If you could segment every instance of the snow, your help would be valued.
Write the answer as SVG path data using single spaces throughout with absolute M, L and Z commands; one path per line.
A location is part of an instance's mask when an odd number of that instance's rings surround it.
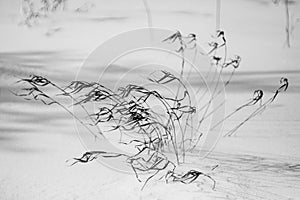
M 239 54 L 242 58 L 242 63 L 233 79 L 230 87 L 226 88 L 226 113 L 248 100 L 255 89 L 263 89 L 268 97 L 277 88 L 279 79 L 283 76 L 289 78 L 290 88 L 284 93 L 262 114 L 256 117 L 240 129 L 235 137 L 221 137 L 213 152 L 205 159 L 197 159 L 197 153 L 188 156 L 186 165 L 181 166 L 183 170 L 194 168 L 209 174 L 218 182 L 214 191 L 212 188 L 212 182 L 204 177 L 200 177 L 198 182 L 187 185 L 176 183 L 165 184 L 164 180 L 153 180 L 141 191 L 142 184 L 135 179 L 134 174 L 124 174 L 108 168 L 96 161 L 86 164 L 79 164 L 71 167 L 64 161 L 81 155 L 85 150 L 76 132 L 73 119 L 60 108 L 44 106 L 38 103 L 25 101 L 13 95 L 10 91 L 16 89 L 15 79 L 32 73 L 44 75 L 63 85 L 75 78 L 77 72 L 84 61 L 93 50 L 106 40 L 123 32 L 148 26 L 146 13 L 142 0 L 130 0 L 126 1 L 114 0 L 89 1 L 91 6 L 88 12 L 76 13 L 70 9 L 79 5 L 83 5 L 84 1 L 73 0 L 68 4 L 69 10 L 52 14 L 31 28 L 20 25 L 20 0 L 0 0 L 0 187 L 0 199 L 10 200 L 59 199 L 162 199 L 299 199 L 300 195 L 300 134 L 300 110 L 299 106 L 300 88 L 299 54 L 300 49 L 299 26 L 296 22 L 290 48 L 285 47 L 285 22 L 283 5 L 277 6 L 266 0 L 254 1 L 238 0 L 222 1 L 221 26 L 225 31 L 228 42 L 229 55 Z M 203 0 L 180 1 L 176 0 L 148 0 L 152 16 L 153 27 L 157 27 L 181 31 L 187 34 L 191 32 L 198 34 L 200 44 L 204 46 L 215 30 L 215 1 Z M 224 127 L 225 132 L 248 115 L 242 112 L 227 121 Z M 290 6 L 294 19 L 299 18 L 300 3 Z M 211 169 L 218 164 L 217 169 Z

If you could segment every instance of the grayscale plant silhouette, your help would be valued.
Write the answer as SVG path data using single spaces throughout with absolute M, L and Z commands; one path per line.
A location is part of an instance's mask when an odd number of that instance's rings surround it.
M 178 43 L 178 49 L 174 49 L 181 57 L 181 70 L 179 76 L 165 70 L 157 70 L 150 73 L 145 81 L 166 87 L 170 84 L 176 85 L 172 94 L 167 95 L 158 88 L 154 90 L 142 85 L 134 84 L 127 84 L 115 89 L 108 88 L 100 82 L 89 82 L 85 80 L 79 80 L 73 81 L 65 86 L 58 85 L 47 78 L 39 75 L 32 75 L 27 78 L 22 78 L 16 82 L 20 85 L 20 90 L 13 93 L 27 100 L 35 100 L 50 106 L 59 106 L 77 120 L 95 139 L 101 140 L 110 134 L 119 137 L 119 145 L 124 145 L 129 147 L 133 150 L 129 153 L 109 152 L 102 149 L 86 152 L 81 156 L 67 161 L 71 166 L 80 163 L 87 163 L 100 158 L 106 159 L 121 158 L 131 167 L 138 181 L 143 183 L 142 190 L 150 180 L 163 174 L 160 179 L 165 179 L 166 183 L 175 182 L 190 184 L 200 177 L 206 178 L 212 181 L 212 188 L 215 188 L 216 182 L 210 174 L 195 169 L 191 169 L 183 173 L 176 171 L 179 165 L 184 165 L 187 154 L 192 154 L 197 147 L 203 135 L 201 131 L 204 125 L 204 121 L 209 119 L 225 101 L 210 110 L 212 102 L 221 92 L 217 86 L 221 84 L 228 88 L 232 79 L 241 62 L 241 56 L 227 57 L 227 42 L 224 31 L 218 30 L 212 41 L 207 44 L 210 48 L 206 54 L 211 59 L 211 66 L 209 72 L 213 76 L 214 88 L 209 95 L 208 89 L 201 93 L 198 89 L 195 94 L 200 95 L 199 108 L 191 102 L 191 92 L 183 80 L 184 76 L 190 76 L 190 73 L 184 74 L 186 65 L 185 52 L 191 51 L 198 55 L 196 43 L 197 39 L 196 34 L 192 33 L 186 35 L 178 31 L 166 38 L 162 38 L 161 42 L 169 44 Z M 238 129 L 248 121 L 264 111 L 268 106 L 276 100 L 278 95 L 288 89 L 288 78 L 280 78 L 279 86 L 271 97 L 264 101 L 266 94 L 260 89 L 255 90 L 252 97 L 243 104 L 238 106 L 221 120 L 211 125 L 211 130 L 247 107 L 255 107 L 254 111 L 224 135 L 228 137 L 238 133 Z M 73 113 L 69 105 L 65 105 L 63 98 L 72 100 L 73 106 L 80 109 L 87 115 L 85 119 L 80 118 Z M 228 79 L 222 82 L 221 76 L 225 70 L 230 72 Z M 153 105 L 155 101 L 155 106 L 159 105 L 162 111 L 158 112 Z M 88 105 L 94 105 L 96 109 L 92 111 L 88 109 Z M 193 120 L 197 116 L 197 124 L 193 124 Z M 49 93 L 49 89 L 56 92 Z M 106 127 L 105 131 L 99 127 Z M 208 94 L 209 98 L 203 98 Z

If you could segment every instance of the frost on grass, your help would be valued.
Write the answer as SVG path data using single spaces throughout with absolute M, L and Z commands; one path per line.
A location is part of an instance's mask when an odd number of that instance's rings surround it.
M 21 19 L 20 24 L 28 27 L 32 27 L 36 25 L 38 25 L 41 20 L 41 19 L 46 18 L 52 15 L 56 12 L 60 11 L 64 11 L 68 10 L 67 5 L 68 0 L 21 0 L 20 9 Z M 86 2 L 71 10 L 71 11 L 79 13 L 86 12 L 88 12 L 93 6 L 94 8 L 94 4 L 89 2 Z M 52 34 L 51 32 L 55 32 L 60 30 L 60 28 L 57 28 L 53 29 L 49 32 L 47 34 L 51 35 Z
M 195 55 L 200 53 L 196 46 L 197 36 L 192 33 L 185 36 L 178 31 L 161 41 L 165 43 L 177 44 L 178 48 L 174 49 L 181 57 L 181 70 L 178 76 L 166 70 L 151 71 L 146 81 L 159 85 L 167 86 L 171 84 L 177 85 L 172 94 L 167 95 L 157 87 L 157 89 L 150 89 L 145 86 L 136 84 L 128 84 L 113 90 L 98 82 L 89 82 L 84 80 L 74 81 L 65 86 L 60 86 L 45 77 L 34 75 L 18 80 L 17 83 L 21 85 L 21 90 L 14 94 L 28 100 L 37 100 L 46 105 L 58 105 L 78 121 L 96 140 L 114 134 L 119 138 L 118 144 L 130 147 L 132 151 L 130 153 L 108 152 L 102 149 L 86 152 L 80 157 L 73 159 L 71 165 L 79 163 L 87 163 L 100 158 L 106 159 L 121 158 L 130 166 L 139 182 L 143 182 L 142 190 L 151 179 L 164 173 L 163 177 L 167 183 L 176 182 L 187 184 L 193 183 L 200 177 L 206 178 L 212 181 L 212 188 L 215 188 L 216 182 L 212 176 L 197 169 L 191 169 L 185 172 L 176 171 L 177 167 L 185 163 L 186 153 L 191 153 L 197 146 L 203 135 L 201 131 L 206 120 L 218 110 L 218 105 L 214 110 L 210 110 L 212 102 L 221 92 L 216 85 L 222 84 L 227 88 L 230 84 L 231 80 L 239 66 L 241 61 L 240 55 L 232 58 L 227 58 L 227 42 L 224 31 L 218 31 L 212 42 L 208 44 L 209 48 L 207 56 L 211 58 L 211 68 L 208 73 L 212 73 L 215 86 L 208 99 L 203 97 L 209 93 L 206 89 L 198 102 L 200 108 L 193 104 L 191 99 L 193 94 L 184 83 L 183 78 L 191 74 L 185 70 L 186 63 L 185 56 L 186 51 L 193 51 Z M 277 97 L 280 93 L 286 91 L 288 87 L 288 78 L 281 78 L 278 87 L 270 98 L 264 101 L 264 92 L 260 89 L 255 90 L 252 97 L 216 123 L 212 125 L 211 130 L 238 112 L 242 112 L 243 108 L 256 106 L 255 110 L 223 136 L 232 136 L 243 125 L 257 115 L 263 112 Z M 74 106 L 82 110 L 87 116 L 83 119 L 77 116 L 70 110 L 70 105 L 65 105 L 61 98 L 71 99 Z M 231 71 L 229 78 L 223 83 L 221 77 L 225 69 Z M 96 109 L 91 111 L 87 108 L 92 104 Z M 56 93 L 52 94 L 47 92 L 50 87 Z M 194 118 L 198 119 L 197 124 L 193 123 Z M 196 90 L 196 94 L 199 94 L 200 90 Z M 156 109 L 159 104 L 160 110 Z

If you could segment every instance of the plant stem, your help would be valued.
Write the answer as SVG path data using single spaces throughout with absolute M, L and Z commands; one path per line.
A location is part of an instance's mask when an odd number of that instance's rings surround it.
M 284 1 L 285 7 L 286 21 L 286 25 L 285 29 L 286 33 L 286 43 L 288 48 L 290 48 L 290 22 L 289 7 L 288 8 L 289 1 L 287 0 Z

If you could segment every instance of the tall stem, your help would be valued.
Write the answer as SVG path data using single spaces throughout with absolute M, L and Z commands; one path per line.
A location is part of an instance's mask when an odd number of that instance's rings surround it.
M 288 0 L 285 0 L 284 5 L 285 3 L 285 7 L 286 21 L 286 25 L 285 29 L 286 33 L 286 43 L 288 48 L 290 48 L 290 18 L 289 11 L 288 2 L 289 4 Z
M 220 30 L 220 16 L 221 4 L 221 0 L 216 0 L 216 31 Z

